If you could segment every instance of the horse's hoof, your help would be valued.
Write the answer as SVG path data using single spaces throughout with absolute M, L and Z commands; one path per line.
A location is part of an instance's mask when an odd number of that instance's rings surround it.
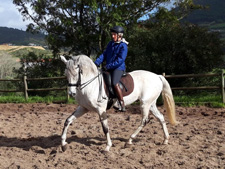
M 130 148 L 132 145 L 133 144 L 125 143 L 124 148 Z
M 102 150 L 101 153 L 105 155 L 108 155 L 109 153 L 110 152 L 106 150 Z
M 63 144 L 61 147 L 63 152 L 65 152 L 66 151 L 68 147 L 66 143 L 63 147 Z
M 164 140 L 163 145 L 168 145 L 168 140 Z

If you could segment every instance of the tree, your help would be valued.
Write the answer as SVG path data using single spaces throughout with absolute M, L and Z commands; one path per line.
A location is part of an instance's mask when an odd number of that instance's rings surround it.
M 212 72 L 219 68 L 223 68 L 224 63 L 223 58 L 224 53 L 223 50 L 224 42 L 220 39 L 220 35 L 215 32 L 210 32 L 206 29 L 189 23 L 185 24 L 180 23 L 176 16 L 162 9 L 159 13 L 147 21 L 139 24 L 139 26 L 131 30 L 136 33 L 129 37 L 129 47 L 128 56 L 126 60 L 127 71 L 139 70 L 140 69 L 151 71 L 158 74 L 162 74 L 164 72 L 167 74 L 194 74 Z M 218 84 L 218 79 L 214 78 L 195 79 L 191 78 L 185 79 L 182 78 L 178 79 L 168 79 L 171 86 L 175 87 L 184 86 L 195 86 L 204 85 L 208 86 Z M 187 91 L 188 95 L 193 92 Z M 160 15 L 164 17 L 162 21 L 160 16 Z
M 109 37 L 109 29 L 114 25 L 121 25 L 128 29 L 132 27 L 136 24 L 138 19 L 147 14 L 157 7 L 172 0 L 103 0 L 67 0 L 63 1 L 59 0 L 13 0 L 14 4 L 19 7 L 19 10 L 25 19 L 31 19 L 34 23 L 28 24 L 28 30 L 33 31 L 44 31 L 47 35 L 47 41 L 50 47 L 55 53 L 59 52 L 60 47 L 69 48 L 71 52 L 81 52 L 90 56 L 92 51 L 102 52 L 105 47 Z
M 54 59 L 47 57 L 42 54 L 37 54 L 37 52 L 30 52 L 25 54 L 20 58 L 20 62 L 22 66 L 17 70 L 14 71 L 17 73 L 18 78 L 22 78 L 26 73 L 27 78 L 33 78 L 52 77 L 57 77 L 65 75 L 63 73 L 65 69 L 64 64 L 58 59 Z M 42 88 L 52 88 L 62 86 L 60 87 L 65 86 L 67 82 L 64 80 L 46 80 L 36 81 L 30 80 L 26 83 L 28 83 L 29 88 L 33 89 Z M 55 95 L 59 95 L 61 93 L 57 91 L 51 92 L 53 91 L 44 91 L 40 92 L 38 91 L 34 91 L 29 93 L 29 95 L 34 95 L 45 96 L 51 93 Z M 24 88 L 24 84 L 21 84 L 20 88 Z
M 130 38 L 130 44 L 127 62 L 128 67 L 132 69 L 144 69 L 152 71 L 160 74 L 164 72 L 168 74 L 181 74 L 198 73 L 209 72 L 214 68 L 218 68 L 223 62 L 222 57 L 224 53 L 222 49 L 223 43 L 220 39 L 219 34 L 207 30 L 198 26 L 191 24 L 160 24 L 154 23 L 149 27 L 147 26 L 141 29 L 137 28 L 136 30 L 137 34 Z

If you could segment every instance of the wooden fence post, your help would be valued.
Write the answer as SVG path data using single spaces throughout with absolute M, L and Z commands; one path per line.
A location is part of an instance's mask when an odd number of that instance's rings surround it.
M 70 98 L 69 91 L 69 87 L 67 87 L 67 102 L 68 102 Z
M 27 77 L 28 76 L 24 75 L 24 80 L 23 78 L 24 82 L 24 92 L 25 98 L 27 101 L 28 97 L 28 88 L 27 81 Z
M 224 84 L 224 70 L 222 68 L 222 73 L 221 77 L 222 87 L 221 86 L 222 92 L 222 100 L 224 104 L 225 102 L 225 97 Z

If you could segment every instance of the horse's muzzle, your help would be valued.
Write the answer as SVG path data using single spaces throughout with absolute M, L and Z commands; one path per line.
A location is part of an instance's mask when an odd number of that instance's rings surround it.
M 75 97 L 76 96 L 76 92 L 70 91 L 69 89 L 69 94 L 71 97 Z
M 71 97 L 75 97 L 76 95 L 76 93 L 69 93 Z

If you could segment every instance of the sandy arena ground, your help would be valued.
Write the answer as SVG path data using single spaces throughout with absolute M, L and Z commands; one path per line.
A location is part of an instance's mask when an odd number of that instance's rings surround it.
M 124 148 L 124 144 L 140 123 L 141 118 L 140 111 L 138 106 L 131 106 L 126 113 L 116 112 L 113 110 L 108 111 L 108 118 L 113 146 L 110 153 L 106 154 L 102 152 L 106 145 L 106 140 L 97 114 L 92 112 L 88 113 L 77 120 L 71 125 L 68 131 L 67 140 L 69 144 L 68 148 L 66 152 L 62 152 L 60 144 L 61 139 L 60 137 L 65 120 L 73 111 L 77 105 L 55 104 L 0 104 L 0 169 L 43 169 L 47 168 L 58 169 L 67 169 L 71 168 L 78 169 L 98 169 L 102 168 L 107 169 L 143 169 L 141 168 L 156 169 L 173 169 L 180 168 L 185 169 L 200 168 L 207 168 L 211 169 L 216 168 L 225 168 L 225 109 L 219 108 L 197 107 L 190 108 L 176 107 L 177 115 L 180 124 L 176 126 L 167 125 L 171 137 L 168 145 L 162 145 L 163 139 L 163 134 L 160 123 L 151 115 L 150 122 L 137 137 L 134 141 L 134 145 L 130 148 Z M 159 110 L 165 114 L 163 107 L 159 107 Z

